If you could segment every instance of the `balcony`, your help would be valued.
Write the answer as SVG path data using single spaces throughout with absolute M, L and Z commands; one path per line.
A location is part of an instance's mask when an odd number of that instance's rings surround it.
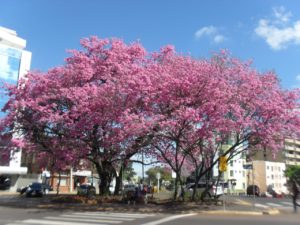
M 295 150 L 295 146 L 285 145 L 285 150 L 293 150 L 294 151 Z

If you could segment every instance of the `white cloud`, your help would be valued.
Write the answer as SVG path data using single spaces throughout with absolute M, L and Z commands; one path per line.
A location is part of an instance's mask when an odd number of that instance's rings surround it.
M 292 16 L 291 12 L 286 12 L 285 8 L 281 6 L 282 7 L 273 8 L 273 14 L 271 18 L 267 19 L 260 19 L 258 25 L 255 29 L 255 33 L 259 36 L 262 37 L 273 50 L 279 50 L 284 49 L 288 46 L 292 44 L 296 45 L 300 45 L 300 20 L 292 23 L 290 21 L 291 16 Z
M 222 35 L 216 35 L 214 38 L 214 42 L 216 43 L 220 43 L 224 41 L 225 41 L 225 37 Z
M 195 37 L 197 38 L 201 38 L 202 36 L 209 35 L 213 35 L 217 33 L 217 29 L 213 26 L 207 26 L 209 27 L 204 27 L 200 29 L 195 33 Z
M 279 21 L 284 22 L 282 23 L 286 23 L 290 21 L 290 16 L 291 18 L 292 14 L 291 12 L 286 12 L 286 11 L 285 7 L 281 6 L 279 7 L 273 7 L 273 14 L 275 18 Z
M 300 81 L 300 74 L 296 76 L 296 80 L 299 81 Z
M 195 32 L 195 38 L 197 39 L 201 39 L 203 37 L 208 37 L 212 39 L 214 43 L 220 43 L 226 40 L 226 38 L 222 35 L 220 34 L 219 30 L 215 27 L 211 25 L 211 26 L 202 27 L 202 28 Z

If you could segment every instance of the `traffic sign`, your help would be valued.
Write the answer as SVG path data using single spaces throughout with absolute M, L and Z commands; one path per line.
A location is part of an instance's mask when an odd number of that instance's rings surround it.
M 219 160 L 219 169 L 222 173 L 223 172 L 227 171 L 227 157 L 225 156 L 221 156 Z
M 156 178 L 159 180 L 161 178 L 161 174 L 159 172 L 156 174 Z

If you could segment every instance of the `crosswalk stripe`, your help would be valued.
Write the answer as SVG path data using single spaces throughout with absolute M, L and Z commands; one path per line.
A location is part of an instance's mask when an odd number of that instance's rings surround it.
M 195 213 L 192 213 L 188 214 L 184 214 L 172 216 L 163 218 L 164 219 L 160 219 L 155 221 L 148 222 L 141 225 L 156 225 L 168 222 L 172 220 L 174 220 L 185 217 L 194 216 L 198 214 Z
M 75 213 L 63 214 L 56 217 L 52 216 L 48 216 L 41 219 L 28 219 L 21 221 L 17 221 L 6 225 L 28 225 L 26 224 L 35 225 L 33 224 L 42 225 L 88 225 L 95 224 L 100 225 L 119 224 L 126 221 L 132 221 L 136 219 L 139 219 L 155 215 L 153 214 L 141 214 L 119 213 L 96 212 L 95 212 L 73 212 Z
M 20 221 L 22 222 L 17 224 L 31 224 L 48 225 L 91 225 L 91 223 L 84 223 L 80 222 L 78 223 L 74 222 L 58 221 L 53 221 L 38 219 L 26 219 L 28 220 Z M 106 225 L 108 224 L 103 224 L 97 223 L 97 225 Z
M 115 213 L 106 213 L 92 212 L 88 212 L 80 213 L 82 212 L 77 212 L 72 214 L 79 215 L 84 215 L 95 216 L 93 215 L 110 216 L 124 218 L 143 218 L 153 215 L 151 214 L 146 214 L 148 215 L 144 214 L 143 215 L 141 214 L 123 214 L 119 213 L 121 214 Z
M 122 222 L 123 221 L 110 220 L 96 219 L 80 218 L 72 218 L 56 217 L 44 217 L 45 219 L 50 220 L 56 220 L 71 221 L 78 222 L 76 221 L 81 222 L 89 222 L 100 223 L 98 222 L 106 223 L 117 224 Z
M 65 215 L 60 215 L 60 217 L 73 218 L 81 218 L 98 219 L 107 219 L 111 218 L 111 216 L 103 215 L 98 215 L 100 216 L 94 215 L 96 216 L 85 215 L 81 215 L 67 214 L 63 214 Z M 117 221 L 117 220 L 126 221 L 131 221 L 135 219 L 136 218 L 125 218 L 115 217 L 114 215 L 113 219 Z
M 117 215 L 132 216 L 144 216 L 142 217 L 147 216 L 152 216 L 155 214 L 148 214 L 134 213 L 120 213 L 106 212 L 99 212 L 102 213 L 112 215 Z M 98 212 L 93 212 L 96 213 L 100 213 Z
M 262 204 L 256 203 L 255 206 L 258 207 L 264 208 L 268 208 L 268 206 Z
M 267 205 L 275 207 L 282 207 L 282 205 L 274 203 L 266 203 Z
M 290 206 L 293 206 L 293 203 L 289 202 L 282 202 L 282 204 Z

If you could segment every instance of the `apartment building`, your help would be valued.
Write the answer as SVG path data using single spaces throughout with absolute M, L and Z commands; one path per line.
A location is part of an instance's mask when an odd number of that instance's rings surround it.
M 300 165 L 300 140 L 292 139 L 286 139 L 285 142 L 283 153 L 283 157 L 285 162 L 287 166 L 292 165 Z
M 275 162 L 259 160 L 256 160 L 251 162 L 252 168 L 247 171 L 248 186 L 253 184 L 256 185 L 260 188 L 260 192 L 263 193 L 267 192 L 267 191 L 272 189 L 278 193 L 287 193 L 286 178 L 284 175 L 284 171 L 286 170 L 286 164 L 283 162 Z
M 19 38 L 15 30 L 11 30 L 0 26 L 0 80 L 10 84 L 17 84 L 19 79 L 27 73 L 30 68 L 31 58 L 31 52 L 24 50 L 26 46 L 26 40 Z M 0 186 L 2 190 L 8 189 L 9 190 L 15 190 L 17 187 L 17 182 L 20 176 L 27 173 L 27 167 L 21 166 L 21 159 L 22 151 L 20 150 L 12 155 L 10 161 L 6 161 L 0 160 Z M 2 108 L 7 101 L 9 96 L 1 96 L 0 101 L 0 108 Z M 0 111 L 0 117 L 4 117 L 6 115 Z

